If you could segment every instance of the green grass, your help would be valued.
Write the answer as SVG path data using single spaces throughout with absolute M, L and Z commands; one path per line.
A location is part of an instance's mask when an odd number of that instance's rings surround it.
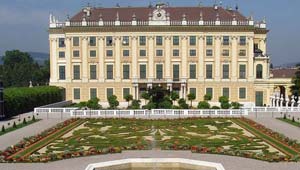
M 36 121 L 31 120 L 29 121 L 25 124 L 22 122 L 16 125 L 16 128 L 12 127 L 10 127 L 6 129 L 5 130 L 4 132 L 0 131 L 0 136 L 1 136 L 10 132 L 14 131 L 18 129 L 20 129 L 24 127 L 28 126 L 41 120 L 39 119 L 34 120 Z M 2 126 L 0 127 L 1 129 L 2 127 Z
M 288 119 L 280 118 L 276 118 L 279 120 L 290 124 L 295 126 L 300 127 L 300 123 L 295 121 L 293 122 L 292 120 Z

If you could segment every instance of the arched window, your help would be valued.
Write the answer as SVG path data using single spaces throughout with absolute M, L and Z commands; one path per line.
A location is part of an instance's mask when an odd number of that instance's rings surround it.
M 263 77 L 263 66 L 260 64 L 259 63 L 256 67 L 256 78 L 258 79 L 262 79 Z

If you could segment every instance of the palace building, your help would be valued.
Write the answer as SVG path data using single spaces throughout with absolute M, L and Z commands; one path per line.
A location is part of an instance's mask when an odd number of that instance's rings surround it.
M 218 102 L 219 96 L 228 96 L 230 100 L 242 103 L 246 106 L 261 106 L 270 104 L 271 97 L 277 89 L 284 96 L 289 93 L 288 87 L 292 84 L 290 79 L 272 77 L 270 69 L 270 58 L 267 54 L 267 35 L 268 31 L 265 20 L 258 22 L 254 21 L 252 17 L 245 17 L 237 9 L 228 9 L 215 5 L 211 7 L 172 7 L 162 4 L 158 4 L 153 7 L 126 7 L 102 8 L 86 7 L 74 16 L 63 22 L 58 22 L 54 16 L 50 15 L 49 33 L 51 68 L 50 85 L 65 87 L 66 99 L 77 102 L 86 101 L 94 97 L 98 97 L 104 106 L 108 96 L 115 94 L 121 103 L 126 101 L 122 98 L 128 94 L 132 94 L 135 99 L 140 99 L 140 95 L 149 88 L 156 86 L 162 86 L 178 92 L 181 98 L 186 98 L 187 94 L 192 93 L 196 95 L 196 102 L 202 101 L 205 94 L 211 94 L 212 102 Z

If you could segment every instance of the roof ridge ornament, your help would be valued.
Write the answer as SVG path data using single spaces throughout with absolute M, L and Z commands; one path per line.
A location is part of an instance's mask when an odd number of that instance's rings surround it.
M 101 12 L 99 15 L 99 21 L 103 21 L 102 14 Z
M 116 21 L 119 21 L 120 17 L 119 19 L 119 13 L 117 11 L 116 16 Z

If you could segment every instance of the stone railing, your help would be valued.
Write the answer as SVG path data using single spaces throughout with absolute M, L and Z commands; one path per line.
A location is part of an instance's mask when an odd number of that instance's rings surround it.
M 152 116 L 161 117 L 170 117 L 175 116 L 180 117 L 178 116 L 187 117 L 208 116 L 244 116 L 248 115 L 248 114 L 247 110 L 240 109 L 234 110 L 214 110 L 210 109 L 204 110 L 184 110 L 162 109 L 154 109 L 152 110 L 71 110 L 70 113 L 71 117 L 107 117 L 105 118 L 112 117 L 154 117 Z
M 251 108 L 243 108 L 243 109 L 248 111 L 249 112 L 300 112 L 300 107 L 253 107 Z
M 72 21 L 61 22 L 57 21 L 53 22 L 50 22 L 49 27 L 52 28 L 73 27 L 92 27 L 113 26 L 154 26 L 158 25 L 173 26 L 187 26 L 185 25 L 192 26 L 252 26 L 258 28 L 266 28 L 266 23 L 264 22 L 255 22 L 251 20 L 245 21 L 239 21 L 235 20 L 229 21 L 218 21 L 220 20 L 214 21 L 163 21 L 88 21 L 82 20 L 84 21 L 70 22 Z

